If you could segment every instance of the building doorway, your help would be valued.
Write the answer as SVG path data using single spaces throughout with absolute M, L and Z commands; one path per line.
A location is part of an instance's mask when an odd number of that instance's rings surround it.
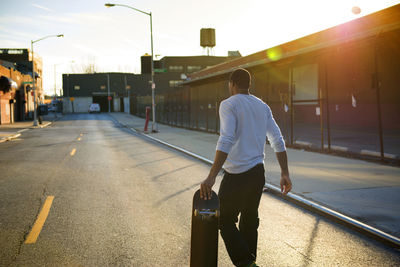
M 93 96 L 93 103 L 98 103 L 100 106 L 100 111 L 103 112 L 108 112 L 109 110 L 109 102 L 110 104 L 110 111 L 112 112 L 114 109 L 113 103 L 113 99 L 110 101 L 108 101 L 108 96 Z

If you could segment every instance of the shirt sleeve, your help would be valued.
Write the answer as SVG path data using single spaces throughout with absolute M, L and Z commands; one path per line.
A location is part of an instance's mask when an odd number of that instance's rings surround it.
M 229 154 L 230 151 L 234 143 L 236 130 L 236 123 L 237 125 L 236 117 L 233 111 L 233 107 L 223 100 L 220 105 L 219 111 L 220 121 L 220 136 L 217 143 L 216 150 L 218 150 Z
M 286 151 L 285 143 L 283 138 L 279 127 L 274 119 L 271 111 L 269 107 L 267 107 L 268 114 L 267 129 L 267 138 L 272 148 L 275 152 L 281 152 Z

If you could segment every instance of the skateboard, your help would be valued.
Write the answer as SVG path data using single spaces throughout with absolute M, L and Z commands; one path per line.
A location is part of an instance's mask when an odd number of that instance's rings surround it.
M 204 200 L 200 198 L 200 190 L 197 190 L 194 195 L 193 199 L 192 214 L 191 237 L 190 267 L 208 267 L 217 266 L 218 252 L 218 231 L 219 205 L 219 200 L 217 195 L 213 190 L 211 200 Z

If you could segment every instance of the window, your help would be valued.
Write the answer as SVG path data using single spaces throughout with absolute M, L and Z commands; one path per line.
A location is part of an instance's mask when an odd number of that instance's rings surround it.
M 172 87 L 178 87 L 179 85 L 179 83 L 183 82 L 180 80 L 170 80 L 169 82 L 169 86 Z
M 9 49 L 8 52 L 8 54 L 23 54 L 23 50 L 19 49 Z
M 172 72 L 183 72 L 183 66 L 169 66 L 169 71 Z
M 76 90 L 80 90 L 80 86 L 79 85 L 75 85 L 74 88 Z
M 202 67 L 200 66 L 187 66 L 187 72 L 190 73 L 198 71 L 202 69 Z

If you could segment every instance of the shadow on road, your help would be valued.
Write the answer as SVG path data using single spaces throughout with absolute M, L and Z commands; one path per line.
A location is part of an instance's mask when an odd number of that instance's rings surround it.
M 153 177 L 152 179 L 153 181 L 157 181 L 160 177 L 170 174 L 174 173 L 187 168 L 197 165 L 198 164 L 192 164 L 179 168 L 175 169 L 171 171 L 167 172 L 164 173 Z
M 170 199 L 175 197 L 187 191 L 191 190 L 196 187 L 199 187 L 200 185 L 200 183 L 195 183 L 197 184 L 194 184 L 181 190 L 158 201 L 154 204 L 154 207 L 158 207 L 159 206 L 163 203 Z

